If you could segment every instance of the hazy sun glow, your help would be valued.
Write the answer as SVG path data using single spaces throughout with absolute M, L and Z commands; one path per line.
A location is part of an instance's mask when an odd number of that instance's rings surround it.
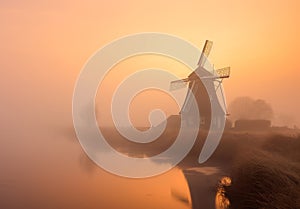
M 230 65 L 232 69 L 232 77 L 224 83 L 228 102 L 239 96 L 248 96 L 265 99 L 271 103 L 278 117 L 288 117 L 294 123 L 299 123 L 300 114 L 298 110 L 300 103 L 297 91 L 300 86 L 298 81 L 300 65 L 297 58 L 300 47 L 299 9 L 300 5 L 299 1 L 274 1 L 270 2 L 254 1 L 194 1 L 190 2 L 162 1 L 95 1 L 91 0 L 83 2 L 65 1 L 48 1 L 38 2 L 30 0 L 25 2 L 15 0 L 0 2 L 1 48 L 0 64 L 2 72 L 1 77 L 1 95 L 6 99 L 1 103 L 2 110 L 11 109 L 18 117 L 34 115 L 30 118 L 40 119 L 46 116 L 50 121 L 60 117 L 62 123 L 71 122 L 71 98 L 76 78 L 87 59 L 99 48 L 115 39 L 128 34 L 151 31 L 169 33 L 183 38 L 202 48 L 205 39 L 213 40 L 214 44 L 210 57 L 211 62 L 217 67 Z M 146 60 L 151 61 L 152 56 L 138 63 L 147 64 Z M 8 111 L 4 111 L 2 118 L 11 115 Z M 137 70 L 140 65 L 130 64 Z M 169 69 L 175 65 L 170 64 Z M 163 64 L 160 68 L 167 66 Z

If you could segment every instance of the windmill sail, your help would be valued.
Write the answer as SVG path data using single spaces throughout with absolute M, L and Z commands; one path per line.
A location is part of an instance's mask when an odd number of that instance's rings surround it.
M 209 79 L 213 80 L 220 79 L 229 78 L 230 76 L 230 67 L 224 67 L 226 68 L 222 68 L 215 70 L 215 73 L 213 75 L 209 76 L 204 76 L 200 77 L 201 80 L 205 80 Z M 192 78 L 187 78 L 183 79 L 177 80 L 171 82 L 169 90 L 172 91 L 187 87 L 188 83 L 189 82 L 193 80 Z
M 219 78 L 229 78 L 230 74 L 230 67 L 226 67 L 224 68 L 218 69 L 217 68 L 216 73 Z
M 206 60 L 210 53 L 213 43 L 212 41 L 206 40 L 205 44 L 204 45 L 203 49 L 198 62 L 198 66 L 204 66 Z M 170 83 L 170 91 L 171 91 L 187 87 L 188 83 L 189 82 L 190 82 L 189 78 L 186 78 L 184 79 L 173 81 Z M 204 79 L 206 79 L 205 77 Z
M 202 66 L 206 63 L 205 62 L 211 51 L 213 43 L 212 41 L 206 40 L 205 44 L 204 45 L 203 49 L 198 62 L 198 66 Z
M 192 104 L 192 100 L 190 98 L 193 96 L 191 95 L 195 93 L 192 92 L 196 92 L 197 88 L 197 85 L 195 85 L 195 81 L 194 80 L 191 84 L 191 86 L 187 93 L 187 95 L 184 102 L 182 107 L 181 109 L 181 113 L 184 112 L 188 111 L 191 108 Z
M 172 91 L 183 88 L 187 87 L 189 80 L 190 79 L 186 78 L 184 79 L 176 80 L 171 82 L 170 85 L 170 86 L 169 90 Z

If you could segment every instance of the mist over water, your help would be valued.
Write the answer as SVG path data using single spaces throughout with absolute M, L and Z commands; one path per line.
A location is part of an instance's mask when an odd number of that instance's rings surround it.
M 186 181 L 181 171 L 176 168 L 165 174 L 157 177 L 140 180 L 119 177 L 106 172 L 94 164 L 84 153 L 72 131 L 67 129 L 56 129 L 56 134 L 48 134 L 47 131 L 36 130 L 34 135 L 29 136 L 16 133 L 9 133 L 20 140 L 8 137 L 1 140 L 0 153 L 0 208 L 15 209 L 21 209 L 26 208 L 35 209 L 46 208 L 44 209 L 63 208 L 81 209 L 86 208 L 90 209 L 97 208 L 110 208 L 114 209 L 121 208 L 127 209 L 137 208 L 169 208 L 169 207 L 182 209 L 189 208 L 187 204 L 182 203 L 172 196 L 171 189 L 177 191 L 185 197 L 190 197 Z M 54 129 L 47 127 L 53 131 Z

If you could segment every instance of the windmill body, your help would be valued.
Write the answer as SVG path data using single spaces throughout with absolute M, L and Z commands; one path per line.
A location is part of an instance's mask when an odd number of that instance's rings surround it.
M 195 114 L 195 108 L 198 108 L 200 114 L 200 122 L 202 127 L 208 129 L 212 123 L 220 124 L 222 119 L 223 121 L 226 116 L 226 104 L 225 99 L 223 95 L 223 91 L 222 82 L 224 78 L 228 78 L 230 74 L 230 67 L 214 70 L 212 66 L 211 68 L 206 67 L 207 58 L 209 54 L 212 47 L 212 41 L 206 41 L 198 63 L 198 68 L 193 72 L 186 78 L 181 80 L 173 81 L 171 83 L 170 90 L 175 90 L 184 87 L 188 86 L 187 94 L 183 105 L 179 114 L 183 120 L 184 123 L 189 126 L 193 126 L 195 119 L 199 116 Z M 212 105 L 217 112 L 214 118 L 211 117 L 211 113 Z M 215 89 L 215 91 L 209 94 L 208 93 L 206 88 Z M 195 97 L 196 103 L 194 102 L 192 97 Z

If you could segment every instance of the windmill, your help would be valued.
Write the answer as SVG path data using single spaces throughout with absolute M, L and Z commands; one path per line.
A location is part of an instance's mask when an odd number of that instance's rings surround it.
M 207 62 L 207 57 L 209 56 L 213 43 L 212 41 L 206 40 L 206 41 L 199 59 L 198 63 L 198 67 L 186 78 L 170 82 L 170 92 L 178 89 L 183 88 L 188 86 L 188 91 L 185 100 L 181 109 L 180 114 L 183 119 L 188 125 L 192 125 L 194 120 L 196 116 L 190 111 L 194 108 L 198 108 L 201 118 L 200 124 L 207 128 L 209 127 L 211 122 L 218 123 L 220 119 L 225 117 L 227 115 L 226 102 L 223 93 L 222 80 L 230 77 L 230 67 L 227 67 L 215 70 L 213 66 L 210 66 L 209 62 Z M 218 113 L 216 118 L 211 118 L 211 104 L 217 105 Z M 206 88 L 207 86 L 212 87 L 215 89 L 214 95 L 208 95 Z M 195 107 L 191 97 L 193 93 L 197 102 L 197 107 Z

